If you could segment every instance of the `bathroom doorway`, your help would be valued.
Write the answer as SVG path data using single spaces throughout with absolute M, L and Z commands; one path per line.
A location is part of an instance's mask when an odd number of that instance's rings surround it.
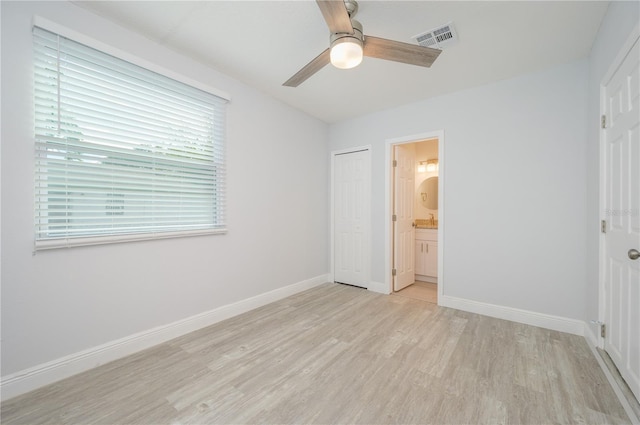
M 416 299 L 437 304 L 439 296 L 443 293 L 442 247 L 443 235 L 443 172 L 443 132 L 437 132 L 388 141 L 388 209 L 389 222 L 387 247 L 389 271 L 389 292 L 395 295 Z

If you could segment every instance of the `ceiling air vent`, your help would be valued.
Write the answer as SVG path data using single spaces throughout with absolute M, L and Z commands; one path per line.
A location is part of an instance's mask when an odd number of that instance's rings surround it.
M 446 23 L 447 24 L 426 32 L 417 35 L 412 37 L 421 46 L 439 49 L 442 49 L 447 46 L 457 43 L 458 39 L 453 22 Z

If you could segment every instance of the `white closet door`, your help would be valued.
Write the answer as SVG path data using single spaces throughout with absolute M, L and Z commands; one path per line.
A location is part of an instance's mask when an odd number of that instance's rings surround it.
M 334 187 L 334 281 L 362 287 L 368 287 L 369 273 L 369 261 L 370 251 L 369 246 L 370 174 L 370 150 L 359 151 L 334 155 L 333 159 Z

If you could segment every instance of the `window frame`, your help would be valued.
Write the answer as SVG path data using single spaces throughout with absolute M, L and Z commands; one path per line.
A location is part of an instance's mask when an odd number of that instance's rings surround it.
M 222 234 L 227 232 L 225 200 L 226 196 L 226 160 L 224 151 L 227 141 L 225 129 L 226 125 L 226 116 L 223 110 L 222 125 L 222 152 L 221 169 L 223 174 L 220 192 L 214 196 L 214 202 L 223 209 L 220 213 L 223 222 L 211 228 L 168 230 L 149 230 L 126 233 L 121 231 L 82 236 L 40 237 L 41 231 L 38 224 L 38 209 L 34 210 L 35 215 L 34 230 L 34 251 L 77 246 L 82 246 L 157 239 L 213 234 Z M 230 102 L 231 98 L 228 94 L 153 63 L 129 53 L 116 48 L 43 18 L 35 16 L 33 20 L 33 26 L 55 34 L 146 70 L 207 93 L 216 97 L 225 103 Z M 35 140 L 39 137 L 34 133 L 34 144 L 38 145 Z M 37 201 L 38 193 L 36 192 L 33 199 Z M 39 158 L 33 157 L 37 164 Z M 39 189 L 36 181 L 34 188 Z M 33 106 L 35 112 L 35 97 Z M 222 106 L 226 111 L 226 104 Z

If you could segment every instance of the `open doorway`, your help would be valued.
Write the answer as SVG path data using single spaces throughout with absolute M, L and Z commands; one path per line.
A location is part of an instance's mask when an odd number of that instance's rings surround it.
M 389 223 L 387 235 L 387 258 L 389 270 L 388 280 L 389 292 L 397 295 L 435 303 L 443 292 L 442 248 L 443 234 L 443 153 L 443 132 L 436 132 L 387 141 L 388 170 L 387 203 Z

